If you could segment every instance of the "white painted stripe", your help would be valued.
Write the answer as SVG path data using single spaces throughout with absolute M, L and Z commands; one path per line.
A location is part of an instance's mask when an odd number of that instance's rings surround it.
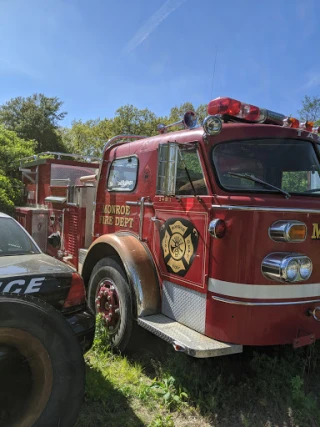
M 288 299 L 314 297 L 320 297 L 320 283 L 306 284 L 291 284 L 285 283 L 277 285 L 257 285 L 228 282 L 210 278 L 208 288 L 209 291 L 215 293 L 231 297 L 250 299 Z

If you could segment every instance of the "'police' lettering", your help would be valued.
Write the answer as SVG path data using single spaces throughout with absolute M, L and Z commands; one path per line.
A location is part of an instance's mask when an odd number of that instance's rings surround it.
M 39 292 L 40 289 L 43 281 L 44 281 L 45 277 L 41 277 L 39 278 L 35 278 L 31 279 L 31 280 L 25 291 L 25 293 L 28 293 Z
M 13 291 L 12 292 L 12 287 L 17 286 L 23 286 L 25 284 L 25 280 L 15 280 L 10 282 L 4 287 L 3 292 L 8 293 L 10 292 L 19 294 L 21 292 L 21 288 L 17 288 Z
M 34 293 L 39 292 L 43 283 L 45 279 L 45 277 L 40 277 L 36 278 L 32 278 L 29 282 L 25 282 L 27 281 L 23 279 L 16 279 L 11 281 L 7 283 L 0 282 L 0 292 L 17 294 L 21 294 Z

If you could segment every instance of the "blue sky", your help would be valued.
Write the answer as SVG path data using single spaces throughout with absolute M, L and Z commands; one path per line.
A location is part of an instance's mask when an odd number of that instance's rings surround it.
M 140 108 L 147 107 L 159 115 L 168 114 L 171 107 L 189 101 L 196 106 L 218 96 L 228 96 L 285 114 L 296 114 L 305 94 L 320 96 L 320 57 L 319 53 L 320 33 L 318 0 L 270 0 L 266 1 L 232 0 L 221 2 L 212 0 L 79 0 L 0 0 L 0 104 L 15 96 L 27 96 L 39 91 L 48 96 L 56 96 L 64 101 L 64 109 L 69 113 L 63 124 L 69 125 L 73 119 L 89 119 L 111 117 L 119 106 L 130 103 Z M 216 51 L 217 57 L 213 86 L 212 79 Z

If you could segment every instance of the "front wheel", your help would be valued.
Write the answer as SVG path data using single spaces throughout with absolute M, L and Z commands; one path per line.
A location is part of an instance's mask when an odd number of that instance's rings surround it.
M 104 325 L 110 338 L 112 347 L 122 352 L 130 348 L 137 335 L 138 327 L 134 319 L 132 293 L 127 280 L 126 275 L 121 265 L 114 258 L 104 258 L 97 263 L 92 272 L 89 283 L 88 290 L 88 300 L 89 306 L 96 314 L 100 314 L 103 319 Z

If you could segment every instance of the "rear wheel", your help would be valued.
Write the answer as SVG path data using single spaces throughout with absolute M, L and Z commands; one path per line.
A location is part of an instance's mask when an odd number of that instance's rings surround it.
M 116 260 L 112 258 L 104 258 L 98 262 L 92 272 L 88 288 L 89 307 L 97 314 L 101 315 L 113 348 L 123 351 L 131 349 L 133 343 L 139 332 L 138 327 L 134 319 L 132 293 L 127 280 L 124 270 Z
M 0 295 L 0 425 L 22 427 L 60 426 L 65 427 L 73 426 L 77 419 L 84 393 L 85 375 L 83 356 L 77 338 L 69 325 L 60 313 L 44 302 L 31 297 L 19 297 L 11 295 Z

